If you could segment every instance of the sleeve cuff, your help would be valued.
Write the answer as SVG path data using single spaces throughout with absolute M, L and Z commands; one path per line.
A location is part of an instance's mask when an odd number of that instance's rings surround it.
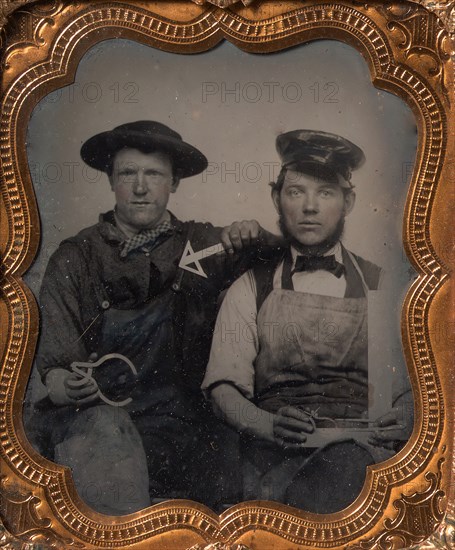
M 227 378 L 227 379 L 218 380 L 210 382 L 204 382 L 201 388 L 204 396 L 207 401 L 211 400 L 210 399 L 210 394 L 213 389 L 223 384 L 227 384 L 235 388 L 246 398 L 250 400 L 254 399 L 254 394 L 253 389 L 236 381 L 231 380 Z

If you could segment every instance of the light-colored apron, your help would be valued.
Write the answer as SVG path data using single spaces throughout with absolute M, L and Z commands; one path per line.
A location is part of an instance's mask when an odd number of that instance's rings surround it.
M 319 513 L 326 513 L 341 509 L 353 501 L 360 491 L 365 477 L 365 466 L 374 462 L 369 450 L 352 439 L 343 437 L 343 424 L 346 419 L 366 418 L 368 406 L 368 345 L 366 288 L 356 294 L 361 296 L 340 298 L 293 291 L 289 265 L 284 259 L 282 289 L 273 289 L 260 307 L 257 319 L 260 351 L 255 362 L 255 403 L 262 409 L 275 413 L 283 406 L 291 405 L 303 410 L 313 417 L 316 426 L 341 427 L 339 438 L 319 448 L 309 446 L 298 450 L 286 450 L 272 444 L 249 440 L 244 442 L 244 498 L 274 500 Z

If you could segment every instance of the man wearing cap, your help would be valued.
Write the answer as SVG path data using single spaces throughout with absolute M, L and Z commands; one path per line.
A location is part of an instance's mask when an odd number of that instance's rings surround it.
M 368 363 L 367 292 L 378 289 L 382 274 L 381 268 L 347 250 L 341 241 L 346 216 L 353 210 L 355 199 L 350 173 L 364 162 L 364 154 L 360 148 L 340 136 L 319 131 L 297 130 L 277 136 L 277 149 L 282 161 L 282 168 L 277 180 L 272 184 L 272 198 L 279 215 L 279 226 L 289 246 L 273 259 L 255 267 L 240 277 L 227 292 L 219 313 L 203 389 L 212 402 L 216 413 L 243 435 L 244 499 L 276 500 L 316 513 L 335 512 L 350 504 L 360 492 L 365 478 L 366 466 L 383 458 L 382 442 L 356 439 L 355 430 L 366 426 L 368 407 Z M 230 338 L 234 327 L 240 327 L 243 339 Z M 323 432 L 318 428 L 339 428 Z
M 236 223 L 223 230 L 206 223 L 180 222 L 167 210 L 168 196 L 176 191 L 181 179 L 201 173 L 207 167 L 207 160 L 199 150 L 183 141 L 179 134 L 159 122 L 138 121 L 98 134 L 83 144 L 81 158 L 90 166 L 107 173 L 116 202 L 114 210 L 101 215 L 97 224 L 62 242 L 49 261 L 40 292 L 41 330 L 37 366 L 49 395 L 47 401 L 37 406 L 34 422 L 42 427 L 34 438 L 44 454 L 46 445 L 51 459 L 71 467 L 76 486 L 83 500 L 100 512 L 118 515 L 146 507 L 153 499 L 179 497 L 209 501 L 210 479 L 203 484 L 196 476 L 209 473 L 212 459 L 207 450 L 209 444 L 215 445 L 207 426 L 208 416 L 199 390 L 208 356 L 218 293 L 251 265 L 260 250 L 263 255 L 274 238 L 253 222 Z M 206 277 L 178 267 L 188 241 L 195 252 L 221 242 L 231 254 L 221 254 L 199 259 Z M 45 433 L 43 422 L 53 430 Z

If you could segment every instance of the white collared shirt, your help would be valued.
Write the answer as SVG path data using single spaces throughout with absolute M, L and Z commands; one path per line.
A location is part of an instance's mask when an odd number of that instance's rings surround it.
M 322 269 L 314 271 L 295 272 L 292 277 L 293 286 L 295 291 L 337 297 L 344 297 L 346 289 L 346 278 L 344 274 L 338 278 L 333 273 Z M 323 255 L 325 256 L 334 255 L 337 262 L 343 264 L 342 250 L 340 241 Z M 281 262 L 275 272 L 273 283 L 273 288 L 281 288 L 281 281 L 284 262 Z M 299 253 L 295 248 L 291 247 L 291 252 L 293 260 L 292 268 L 295 266 L 296 260 Z
M 256 282 L 252 269 L 238 278 L 228 290 L 219 312 L 214 333 L 210 357 L 202 387 L 204 392 L 213 385 L 222 381 L 231 383 L 249 399 L 253 398 L 255 376 L 254 363 L 259 351 L 259 343 L 257 323 Z M 312 272 L 298 272 L 292 275 L 292 279 L 295 291 L 338 297 L 344 298 L 346 287 L 346 279 L 344 274 L 339 278 L 326 270 L 319 270 Z M 274 273 L 273 284 L 273 289 L 281 289 L 281 279 L 283 267 L 282 261 Z M 341 242 L 339 242 L 324 255 L 334 254 L 337 261 L 343 263 Z M 291 248 L 294 266 L 299 252 Z

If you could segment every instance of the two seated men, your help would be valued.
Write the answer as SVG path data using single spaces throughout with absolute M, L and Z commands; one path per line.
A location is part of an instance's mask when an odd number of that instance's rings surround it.
M 268 498 L 311 510 L 311 495 L 328 468 L 335 480 L 341 467 L 347 478 L 330 507 L 323 501 L 316 511 L 339 509 L 356 498 L 364 479 L 365 466 L 379 460 L 373 450 L 386 444 L 379 436 L 365 446 L 348 437 L 325 446 L 309 441 L 325 418 L 339 422 L 366 419 L 368 395 L 366 293 L 379 287 L 381 269 L 346 250 L 340 242 L 345 217 L 355 205 L 350 173 L 363 162 L 363 151 L 345 139 L 330 134 L 301 130 L 280 135 L 276 143 L 284 165 L 272 193 L 286 245 L 253 222 L 241 222 L 224 229 L 205 223 L 179 221 L 166 209 L 170 194 L 176 191 L 181 179 L 200 173 L 208 166 L 205 156 L 164 124 L 141 120 L 92 137 L 82 146 L 81 155 L 85 163 L 106 173 L 116 200 L 115 209 L 101 215 L 97 224 L 64 241 L 51 258 L 40 291 L 41 332 L 37 364 L 49 397 L 38 405 L 28 434 L 43 454 L 71 468 L 77 488 L 83 499 L 100 512 L 119 515 L 141 509 L 160 498 L 190 498 L 213 506 L 224 446 L 218 435 L 225 429 L 215 418 L 199 389 L 208 363 L 202 388 L 222 420 L 241 433 L 245 465 L 244 499 Z M 253 338 L 240 342 L 221 341 L 216 330 L 209 362 L 209 350 L 220 292 L 240 275 L 223 300 L 218 323 L 247 323 Z M 184 270 L 179 264 L 188 242 L 196 252 L 221 242 L 228 253 L 203 257 L 204 278 L 195 270 Z M 270 323 L 303 328 L 292 343 L 265 329 Z M 338 328 L 336 338 L 314 341 L 312 327 L 323 322 Z M 259 414 L 254 423 L 230 412 L 254 406 Z M 92 502 L 83 492 L 88 486 L 97 488 Z

